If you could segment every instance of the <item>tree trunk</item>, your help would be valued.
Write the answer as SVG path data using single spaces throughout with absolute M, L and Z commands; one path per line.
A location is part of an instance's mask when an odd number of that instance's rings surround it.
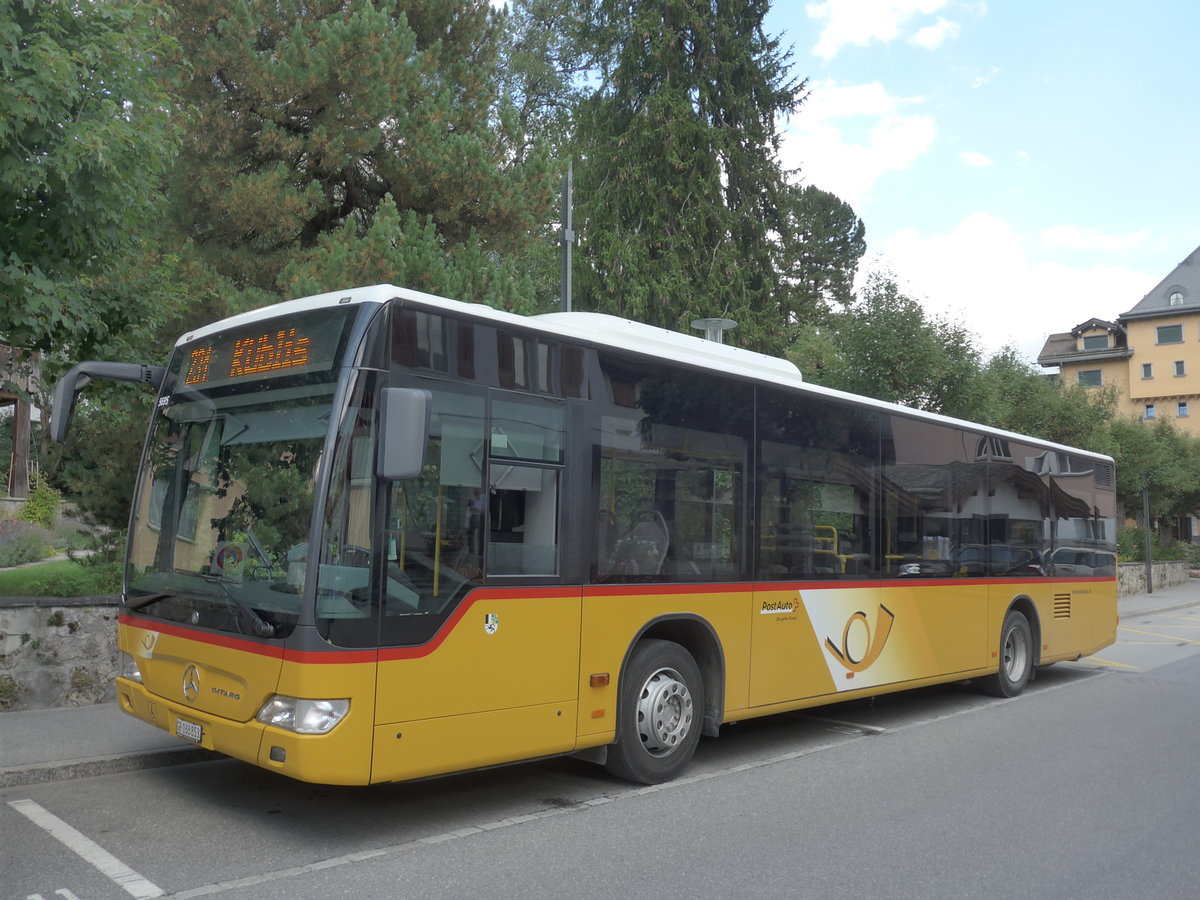
M 29 494 L 29 457 L 31 438 L 31 409 L 29 404 L 18 399 L 16 400 L 12 436 L 12 456 L 9 476 L 8 493 L 11 498 L 27 498 Z

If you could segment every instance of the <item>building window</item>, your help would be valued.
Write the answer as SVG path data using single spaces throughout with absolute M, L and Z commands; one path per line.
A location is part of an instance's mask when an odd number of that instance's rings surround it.
M 1078 372 L 1077 381 L 1078 385 L 1086 387 L 1096 386 L 1100 386 L 1102 382 L 1101 375 L 1101 370 L 1097 369 L 1091 370 L 1082 370 Z
M 1188 401 L 1178 401 L 1177 406 L 1177 416 L 1181 418 L 1189 415 Z
M 1109 334 L 1103 334 L 1101 335 L 1092 335 L 1083 337 L 1083 350 L 1103 350 L 1109 348 Z
M 1174 374 L 1178 377 L 1186 376 L 1186 370 L 1185 361 L 1181 360 L 1174 361 Z
M 1169 296 L 1169 305 L 1174 306 L 1179 306 L 1183 304 L 1184 300 L 1184 293 L 1180 290 L 1173 290 Z
M 1153 379 L 1152 365 L 1151 363 L 1143 363 L 1142 366 L 1142 379 Z
M 1182 325 L 1176 324 L 1176 325 L 1157 326 L 1157 343 L 1162 344 L 1183 343 Z
M 1144 417 L 1147 419 L 1152 419 L 1156 418 L 1156 409 L 1154 404 L 1146 404 Z

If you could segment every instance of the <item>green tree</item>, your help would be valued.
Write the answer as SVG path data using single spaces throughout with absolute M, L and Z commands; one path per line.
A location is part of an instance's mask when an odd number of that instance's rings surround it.
M 556 157 L 565 158 L 572 152 L 569 144 L 575 112 L 588 93 L 584 86 L 590 63 L 580 39 L 579 3 L 575 0 L 513 0 L 503 33 L 501 53 L 503 61 L 499 74 L 500 88 L 511 102 L 527 142 L 516 150 L 519 159 L 541 146 L 549 147 Z
M 513 259 L 496 259 L 489 255 L 473 232 L 463 244 L 447 247 L 431 218 L 420 219 L 412 209 L 402 216 L 389 194 L 384 198 L 365 231 L 349 220 L 338 231 L 322 236 L 314 249 L 288 264 L 278 278 L 281 287 L 289 296 L 304 296 L 337 285 L 391 283 L 449 297 L 464 298 L 521 314 L 537 313 L 530 273 L 521 270 Z
M 73 438 L 64 448 L 54 482 L 75 505 L 86 522 L 123 530 L 128 525 L 133 487 L 142 444 L 154 399 L 150 391 L 129 385 L 111 385 L 98 383 L 89 390 L 89 402 L 79 406 L 72 423 Z
M 571 141 L 575 112 L 587 93 L 586 79 L 589 63 L 579 39 L 578 0 L 515 0 L 510 4 L 502 48 L 502 64 L 500 68 L 500 88 L 518 116 L 518 131 L 525 136 L 525 144 L 514 149 L 516 160 L 540 146 L 551 153 L 561 171 L 572 158 L 574 151 Z M 538 309 L 556 308 L 562 300 L 562 215 L 555 215 L 552 221 L 543 222 L 520 259 L 522 271 L 530 276 L 533 291 L 532 306 Z
M 576 114 L 576 223 L 580 233 L 577 305 L 687 332 L 694 317 L 725 316 L 740 322 L 730 341 L 761 350 L 779 352 L 786 343 L 786 310 L 781 297 L 779 256 L 786 183 L 778 158 L 777 118 L 796 110 L 804 87 L 789 75 L 789 57 L 764 30 L 767 0 L 660 0 L 634 3 L 627 0 L 591 0 L 580 13 L 580 34 L 594 63 L 595 89 Z
M 170 121 L 171 82 L 159 63 L 171 44 L 163 34 L 163 8 L 150 0 L 0 0 L 0 209 L 0 336 L 17 346 L 46 350 L 72 345 L 79 353 L 140 319 L 144 308 L 137 302 L 114 302 L 112 295 L 94 287 L 116 253 L 140 237 L 140 229 L 158 204 L 160 178 L 176 150 L 176 133 Z
M 1130 417 L 1112 419 L 1107 430 L 1108 446 L 1104 448 L 1116 461 L 1118 499 L 1124 506 L 1128 514 L 1141 517 L 1143 489 L 1148 489 L 1151 517 L 1173 517 L 1192 514 L 1200 502 L 1200 441 L 1177 430 L 1166 420 L 1146 422 Z
M 780 263 L 784 277 L 781 305 L 788 321 L 798 323 L 817 322 L 827 310 L 848 307 L 853 301 L 853 283 L 858 264 L 866 249 L 864 224 L 851 207 L 835 195 L 810 185 L 789 185 L 785 193 Z
M 497 93 L 497 69 L 503 14 L 494 14 L 485 0 L 408 2 L 399 10 L 394 0 L 208 0 L 183 5 L 173 27 L 193 74 L 185 89 L 189 112 L 178 196 L 180 214 L 200 253 L 236 286 L 277 293 L 281 271 L 294 283 L 309 254 L 314 262 L 330 253 L 326 241 L 345 242 L 346 231 L 365 237 L 385 197 L 390 196 L 404 223 L 412 213 L 416 228 L 433 228 L 440 249 L 455 259 L 459 248 L 472 247 L 494 259 L 521 252 L 551 207 L 558 187 L 544 152 L 525 143 L 512 108 Z M 345 285 L 325 278 L 309 263 L 304 281 L 327 290 Z M 414 243 L 397 235 L 400 246 Z
M 1108 427 L 1116 409 L 1117 399 L 1115 389 L 1085 389 L 1064 385 L 1060 380 L 1047 376 L 1020 356 L 1014 348 L 1008 347 L 993 355 L 981 368 L 978 378 L 959 408 L 952 409 L 951 413 L 989 425 L 1084 449 L 1103 452 L 1108 445 Z
M 877 270 L 869 275 L 858 299 L 846 309 L 829 314 L 821 341 L 809 336 L 791 356 L 809 380 L 836 388 L 929 411 L 955 414 L 971 409 L 979 352 L 973 335 L 961 324 L 927 313 L 918 301 L 901 292 L 892 273 Z M 802 356 L 800 350 L 814 355 Z

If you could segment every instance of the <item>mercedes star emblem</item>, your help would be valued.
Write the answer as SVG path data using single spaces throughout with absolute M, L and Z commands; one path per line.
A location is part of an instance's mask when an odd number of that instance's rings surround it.
M 185 670 L 183 675 L 182 686 L 183 696 L 190 702 L 195 701 L 199 694 L 200 682 L 200 675 L 198 669 L 195 665 L 189 665 Z

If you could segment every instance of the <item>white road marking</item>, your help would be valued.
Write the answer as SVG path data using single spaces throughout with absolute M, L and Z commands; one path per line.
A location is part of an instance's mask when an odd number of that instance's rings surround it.
M 164 891 L 132 869 L 74 828 L 49 812 L 31 799 L 9 801 L 8 805 L 26 817 L 117 884 L 132 896 L 140 900 L 165 896 Z

